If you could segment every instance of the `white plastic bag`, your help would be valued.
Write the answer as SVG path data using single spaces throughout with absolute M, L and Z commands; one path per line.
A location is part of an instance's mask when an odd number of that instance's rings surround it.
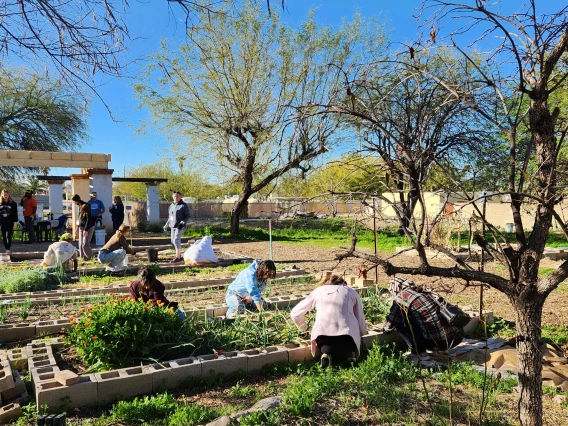
M 217 263 L 218 259 L 214 253 L 212 245 L 212 238 L 209 236 L 207 236 L 198 240 L 189 248 L 185 252 L 183 256 L 186 265 L 201 265 L 206 264 Z

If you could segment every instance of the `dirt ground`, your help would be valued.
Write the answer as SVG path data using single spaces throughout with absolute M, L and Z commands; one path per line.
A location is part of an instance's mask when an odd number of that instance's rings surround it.
M 359 266 L 363 263 L 360 259 L 353 258 L 344 260 L 340 264 L 336 259 L 337 255 L 345 252 L 345 248 L 323 248 L 307 245 L 275 243 L 273 245 L 273 257 L 276 262 L 297 266 L 317 275 L 327 270 L 334 270 L 341 274 L 357 274 Z M 480 291 L 478 286 L 465 287 L 461 281 L 457 280 L 415 276 L 414 281 L 432 288 L 445 295 L 450 301 L 464 305 L 479 306 L 479 295 Z M 543 323 L 555 327 L 568 324 L 568 283 L 564 282 L 549 296 L 543 310 Z M 496 316 L 502 317 L 509 321 L 515 321 L 514 313 L 511 305 L 503 294 L 487 287 L 484 291 L 484 300 L 485 308 L 494 312 Z M 235 243 L 219 244 L 220 249 L 230 251 L 254 258 L 266 258 L 269 254 L 269 244 L 265 242 L 239 242 Z M 391 258 L 391 263 L 398 265 L 410 266 L 418 264 L 417 258 L 402 255 Z M 487 262 L 485 270 L 502 276 L 506 273 L 492 262 Z M 544 259 L 540 268 L 556 268 L 561 262 Z M 432 263 L 437 266 L 451 266 L 455 263 L 448 260 L 432 259 Z M 378 274 L 378 282 L 386 286 L 389 278 L 380 268 Z M 369 277 L 374 278 L 375 272 L 369 270 Z M 382 254 L 383 258 L 392 256 L 392 254 Z M 367 261 L 365 266 L 370 267 Z

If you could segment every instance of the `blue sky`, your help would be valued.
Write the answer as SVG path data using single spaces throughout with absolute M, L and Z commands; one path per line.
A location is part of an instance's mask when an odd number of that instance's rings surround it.
M 111 168 L 115 169 L 114 176 L 122 176 L 125 169 L 128 174 L 128 168 L 157 161 L 159 154 L 169 147 L 170 143 L 162 135 L 140 134 L 136 132 L 139 122 L 148 118 L 148 112 L 137 108 L 138 103 L 133 96 L 132 86 L 136 75 L 144 66 L 144 57 L 158 50 L 161 39 L 184 40 L 184 25 L 181 15 L 164 0 L 132 0 L 130 4 L 130 9 L 124 17 L 133 39 L 129 51 L 124 57 L 127 61 L 138 60 L 129 69 L 132 78 L 106 79 L 98 90 L 119 122 L 114 122 L 102 102 L 94 97 L 90 105 L 89 128 L 90 140 L 82 147 L 81 152 L 108 153 L 112 154 Z M 343 18 L 349 19 L 357 9 L 364 16 L 378 17 L 392 31 L 391 41 L 403 41 L 414 38 L 418 32 L 418 24 L 413 15 L 421 0 L 388 1 L 380 0 L 322 0 L 314 2 L 310 0 L 286 0 L 284 12 L 280 8 L 280 0 L 272 0 L 272 8 L 277 8 L 283 20 L 293 26 L 303 21 L 311 8 L 316 8 L 316 18 L 322 25 L 339 25 Z M 76 172 L 71 169 L 52 169 L 51 174 L 67 174 Z

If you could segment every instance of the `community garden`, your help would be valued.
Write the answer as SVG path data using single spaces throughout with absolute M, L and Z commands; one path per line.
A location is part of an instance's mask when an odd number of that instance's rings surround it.
M 451 360 L 443 366 L 432 368 L 418 366 L 404 358 L 400 344 L 380 332 L 390 306 L 385 288 L 388 278 L 381 270 L 378 283 L 359 289 L 370 334 L 362 338 L 366 348 L 358 364 L 322 369 L 309 352 L 308 334 L 298 329 L 290 319 L 289 309 L 316 287 L 323 272 L 332 269 L 341 274 L 356 275 L 360 261 L 354 258 L 338 263 L 336 255 L 347 249 L 354 222 L 350 219 L 277 222 L 272 231 L 273 249 L 279 275 L 268 287 L 264 296 L 271 305 L 267 312 L 248 313 L 231 322 L 223 321 L 225 289 L 232 277 L 247 266 L 247 262 L 215 267 L 185 267 L 175 272 L 153 264 L 159 278 L 166 284 L 168 299 L 178 301 L 189 315 L 184 321 L 167 306 L 155 307 L 130 299 L 126 286 L 133 277 L 102 274 L 67 276 L 43 273 L 27 265 L 4 266 L 0 313 L 3 326 L 24 326 L 11 342 L 3 341 L 3 358 L 12 363 L 14 377 L 25 384 L 27 396 L 17 395 L 22 411 L 15 423 L 28 426 L 65 412 L 67 424 L 94 425 L 204 425 L 216 419 L 242 412 L 267 397 L 279 401 L 270 410 L 250 411 L 238 419 L 241 425 L 321 424 L 516 424 L 517 375 L 497 372 L 480 364 Z M 237 239 L 223 225 L 188 228 L 188 237 L 213 234 L 215 247 L 245 257 L 264 258 L 269 250 L 269 235 L 264 226 L 249 225 Z M 497 314 L 491 325 L 480 323 L 470 334 L 470 338 L 511 338 L 515 335 L 510 306 L 490 291 L 485 294 L 485 308 Z M 568 412 L 567 395 L 560 387 L 544 386 L 545 424 L 562 424 Z M 558 351 L 568 351 L 568 330 L 562 317 L 546 316 L 542 339 Z M 404 239 L 394 230 L 378 231 L 377 250 L 386 255 L 404 244 Z M 475 289 L 460 289 L 454 282 L 445 297 L 461 306 L 477 304 L 479 295 Z M 365 251 L 372 252 L 374 243 L 372 232 L 361 227 L 359 234 Z M 555 313 L 568 287 L 563 284 L 551 295 Z M 82 378 L 76 384 L 60 385 L 62 372 Z M 447 289 L 450 283 L 427 279 L 423 282 L 439 290 Z M 555 267 L 552 260 L 540 274 L 550 274 Z M 550 246 L 561 245 L 561 238 L 552 237 Z M 36 332 L 20 339 L 33 324 Z M 414 262 L 411 257 L 397 257 L 404 263 Z M 499 265 L 486 265 L 499 273 Z

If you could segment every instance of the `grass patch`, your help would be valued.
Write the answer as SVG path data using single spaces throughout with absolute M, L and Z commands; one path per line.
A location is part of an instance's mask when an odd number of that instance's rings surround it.
M 568 325 L 564 325 L 559 327 L 554 327 L 543 325 L 542 328 L 542 340 L 548 343 L 551 343 L 559 347 L 564 348 L 568 348 Z
M 273 224 L 272 237 L 273 241 L 294 244 L 307 244 L 325 248 L 350 245 L 351 239 L 352 221 L 339 219 L 324 219 L 322 220 L 311 220 L 281 221 Z M 270 237 L 267 229 L 256 227 L 252 228 L 242 224 L 240 228 L 240 234 L 236 236 L 230 235 L 228 226 L 222 226 L 190 227 L 184 232 L 184 236 L 197 237 L 208 235 L 213 235 L 217 238 L 227 238 L 251 241 L 269 241 Z M 377 247 L 380 252 L 393 252 L 397 246 L 406 246 L 408 242 L 405 236 L 401 236 L 394 230 L 383 230 L 377 232 Z M 374 240 L 372 231 L 362 227 L 357 227 L 358 246 L 367 247 L 373 247 Z

